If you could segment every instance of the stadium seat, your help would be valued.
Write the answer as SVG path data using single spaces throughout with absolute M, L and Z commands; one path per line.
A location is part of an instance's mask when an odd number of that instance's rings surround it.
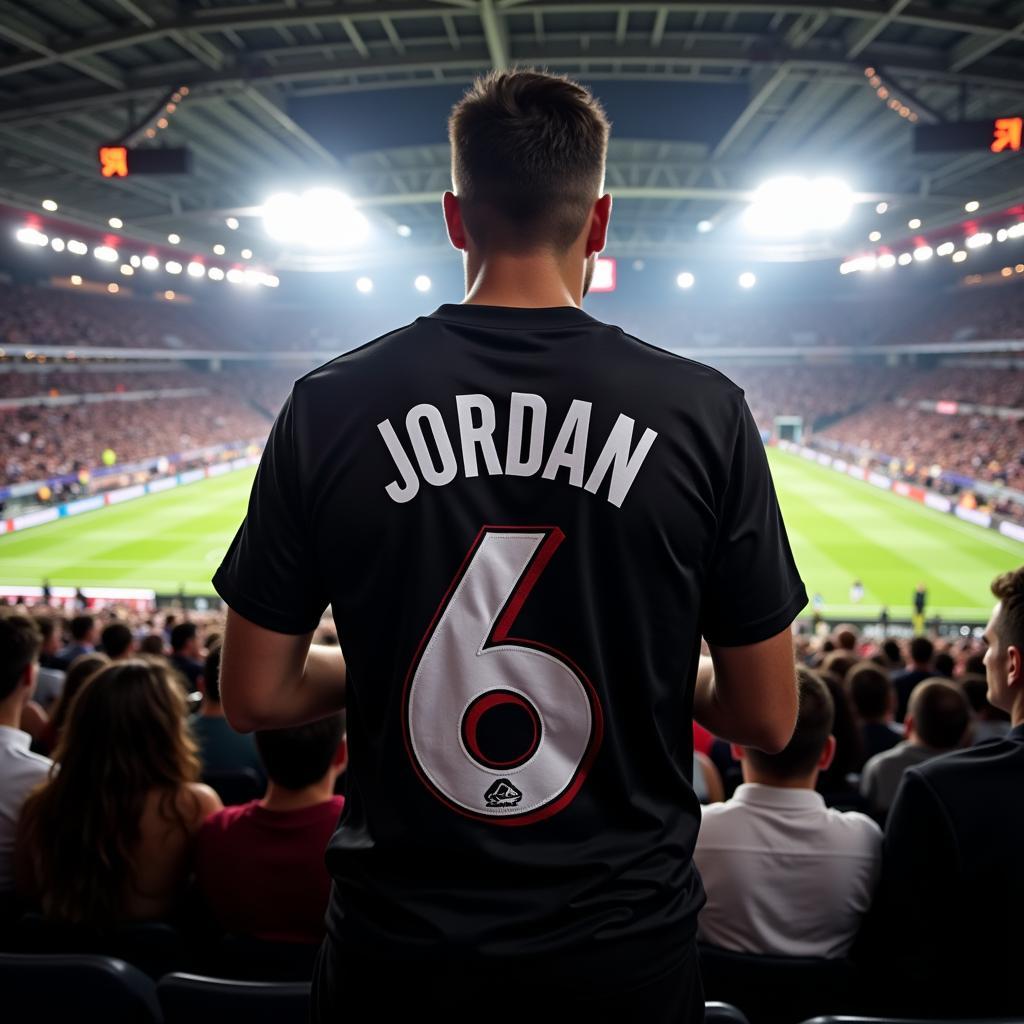
M 848 961 L 811 958 L 794 958 L 743 954 L 701 944 L 700 949 L 701 972 L 706 999 L 720 1000 L 739 1009 L 752 1024 L 798 1024 L 812 1014 L 824 1011 L 838 1013 L 852 1009 L 854 968 Z
M 240 805 L 259 798 L 264 794 L 265 786 L 258 773 L 253 768 L 240 768 L 227 771 L 211 771 L 203 774 L 202 781 L 216 791 L 225 806 Z
M 749 1024 L 745 1015 L 734 1006 L 721 1002 L 706 1002 L 705 1007 L 705 1024 Z
M 222 1024 L 226 1021 L 243 1021 L 247 1024 L 306 1024 L 309 1015 L 310 982 L 268 983 L 230 980 L 180 973 L 161 978 L 157 986 L 157 993 L 165 1024 Z
M 84 955 L 56 955 L 0 953 L 0 990 L 3 994 L 5 1020 L 23 1019 L 41 1022 L 85 1020 L 93 1012 L 102 1020 L 127 1024 L 159 1024 L 162 1018 L 153 981 L 128 963 L 111 957 Z
M 125 961 L 154 980 L 175 970 L 182 970 L 192 966 L 192 956 L 181 933 L 171 925 L 161 922 L 146 922 L 121 926 L 108 934 L 101 934 L 48 921 L 39 913 L 27 913 L 20 919 L 13 933 L 9 946 L 15 952 L 41 955 L 76 954 L 106 957 Z

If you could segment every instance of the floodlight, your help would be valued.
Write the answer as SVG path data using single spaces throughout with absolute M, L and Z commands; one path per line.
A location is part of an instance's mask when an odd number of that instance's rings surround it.
M 744 223 L 752 232 L 763 235 L 792 236 L 839 227 L 848 220 L 854 204 L 854 195 L 848 184 L 836 178 L 824 177 L 811 180 L 800 176 L 784 176 L 767 181 L 756 190 L 751 203 L 744 214 Z

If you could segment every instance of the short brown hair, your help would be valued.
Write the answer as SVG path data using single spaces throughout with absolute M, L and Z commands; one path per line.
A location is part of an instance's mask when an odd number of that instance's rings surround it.
M 872 661 L 865 660 L 856 664 L 847 675 L 847 686 L 857 714 L 864 720 L 879 718 L 887 714 L 890 709 L 894 690 L 888 673 Z
M 913 719 L 914 732 L 926 746 L 939 750 L 952 750 L 961 743 L 970 722 L 970 711 L 967 699 L 960 688 L 946 680 L 933 677 L 920 682 L 910 694 L 907 716 Z
M 17 614 L 0 615 L 0 700 L 4 700 L 14 693 L 27 668 L 37 660 L 42 642 L 42 637 L 34 621 L 25 616 Z
M 452 175 L 467 232 L 480 248 L 526 251 L 539 248 L 568 249 L 580 234 L 602 187 L 610 125 L 602 107 L 587 89 L 565 77 L 528 69 L 495 72 L 477 79 L 451 112 L 448 127 L 452 153 Z
M 991 591 L 1001 604 L 1000 614 L 996 626 L 1000 639 L 1004 646 L 1015 646 L 1024 651 L 1024 566 L 1000 575 L 991 583 Z
M 789 742 L 781 752 L 771 755 L 746 747 L 744 755 L 754 767 L 765 774 L 782 779 L 795 778 L 809 774 L 818 764 L 834 724 L 835 708 L 832 696 L 822 678 L 816 672 L 799 665 L 796 670 L 799 701 L 799 710 L 794 732 Z

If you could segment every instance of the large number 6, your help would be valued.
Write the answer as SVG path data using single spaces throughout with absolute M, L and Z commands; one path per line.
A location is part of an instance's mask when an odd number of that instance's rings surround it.
M 519 528 L 483 527 L 430 624 L 410 668 L 403 697 L 404 730 L 407 749 L 421 779 L 449 807 L 467 816 L 502 825 L 525 825 L 548 818 L 567 806 L 578 794 L 602 740 L 603 719 L 596 692 L 581 670 L 560 652 L 541 643 L 509 636 L 509 629 L 565 534 L 556 527 Z

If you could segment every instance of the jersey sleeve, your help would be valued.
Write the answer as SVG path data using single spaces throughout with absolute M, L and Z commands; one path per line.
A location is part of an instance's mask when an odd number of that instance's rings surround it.
M 303 481 L 299 478 L 293 391 L 284 404 L 274 424 L 256 474 L 245 517 L 213 579 L 214 588 L 230 608 L 261 627 L 280 633 L 303 634 L 315 630 L 328 603 L 312 549 L 312 531 L 303 511 Z
M 807 603 L 807 595 L 792 554 L 772 480 L 763 443 L 746 402 L 742 401 L 739 426 L 731 454 L 727 486 L 720 507 L 718 531 L 704 590 L 701 617 L 702 633 L 709 643 L 722 646 L 748 645 L 768 639 L 787 627 Z

